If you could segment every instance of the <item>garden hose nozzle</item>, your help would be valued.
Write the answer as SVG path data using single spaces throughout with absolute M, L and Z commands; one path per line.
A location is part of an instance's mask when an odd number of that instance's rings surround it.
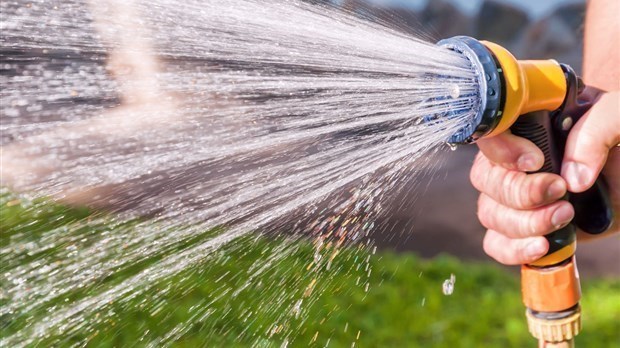
M 544 165 L 538 172 L 560 173 L 565 144 L 570 129 L 591 106 L 591 102 L 579 99 L 586 87 L 570 67 L 552 60 L 518 60 L 504 48 L 496 44 L 463 36 L 458 36 L 439 41 L 439 45 L 463 55 L 470 61 L 478 86 L 478 109 L 450 139 L 451 143 L 472 143 L 482 138 L 491 137 L 507 131 L 530 140 L 541 149 L 545 157 Z M 575 218 L 571 223 L 546 236 L 549 243 L 549 251 L 545 256 L 530 264 L 522 266 L 522 291 L 530 333 L 541 342 L 543 347 L 567 343 L 568 347 L 580 329 L 580 313 L 579 300 L 581 296 L 579 278 L 574 255 L 576 248 L 576 228 L 592 234 L 602 233 L 611 225 L 613 215 L 603 176 L 599 177 L 595 185 L 585 192 L 565 196 L 575 207 Z

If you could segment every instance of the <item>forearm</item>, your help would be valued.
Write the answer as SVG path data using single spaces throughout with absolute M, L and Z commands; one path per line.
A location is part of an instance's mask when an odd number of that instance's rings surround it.
M 620 90 L 620 1 L 616 0 L 589 0 L 587 8 L 585 29 L 584 48 L 583 77 L 587 85 L 595 87 L 605 91 L 609 91 Z

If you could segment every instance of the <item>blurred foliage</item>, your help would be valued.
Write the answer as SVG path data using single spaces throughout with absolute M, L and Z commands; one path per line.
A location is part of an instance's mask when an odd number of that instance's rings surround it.
M 365 261 L 370 254 L 367 249 L 350 247 L 342 250 L 329 269 L 316 274 L 308 273 L 306 265 L 313 259 L 314 249 L 310 242 L 260 237 L 247 237 L 235 241 L 218 252 L 218 257 L 151 286 L 137 297 L 112 303 L 103 313 L 95 312 L 85 319 L 94 322 L 91 328 L 71 333 L 59 332 L 37 346 L 65 346 L 86 341 L 94 347 L 146 346 L 169 334 L 174 334 L 173 347 L 251 346 L 280 346 L 285 339 L 292 346 L 371 347 L 532 347 L 536 344 L 527 331 L 520 295 L 518 276 L 492 264 L 465 262 L 446 256 L 424 261 L 412 254 L 381 251 L 369 259 L 367 272 Z M 577 339 L 578 347 L 611 347 L 620 340 L 620 279 L 599 279 L 583 282 L 583 313 L 584 331 Z M 4 193 L 0 210 L 3 249 L 9 246 L 11 235 L 28 232 L 35 236 L 48 230 L 91 219 L 90 213 L 84 209 L 72 209 L 41 201 L 26 203 Z M 0 335 L 5 337 L 39 320 L 45 320 L 45 313 L 32 313 L 26 316 L 2 316 Z M 456 275 L 455 292 L 449 296 L 442 294 L 442 283 L 452 274 Z M 104 281 L 115 283 L 122 281 L 145 265 L 139 265 Z M 304 299 L 299 315 L 290 314 L 291 298 Z M 73 295 L 74 300 L 100 292 L 100 284 Z M 267 265 L 280 250 L 288 250 L 260 274 L 256 265 Z M 313 296 L 304 296 L 315 277 L 317 282 Z M 104 228 L 86 223 L 89 228 Z

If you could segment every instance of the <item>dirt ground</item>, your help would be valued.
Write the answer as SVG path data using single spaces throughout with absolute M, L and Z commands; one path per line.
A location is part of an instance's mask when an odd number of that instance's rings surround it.
M 476 209 L 477 193 L 469 182 L 468 173 L 475 154 L 477 150 L 475 146 L 462 146 L 456 151 L 442 151 L 440 160 L 444 165 L 432 179 L 425 193 L 421 194 L 413 204 L 413 211 L 410 205 L 401 203 L 412 199 L 401 194 L 395 195 L 390 205 L 390 214 L 381 221 L 385 231 L 390 230 L 391 233 L 383 233 L 376 236 L 377 243 L 384 248 L 393 248 L 400 251 L 414 251 L 425 257 L 431 257 L 441 253 L 448 253 L 464 259 L 475 260 L 491 260 L 482 250 L 482 241 L 484 230 L 476 218 Z M 594 241 L 579 243 L 577 257 L 581 277 L 605 276 L 620 277 L 620 235 L 606 238 L 601 238 Z M 414 185 L 413 181 L 406 185 Z M 410 206 L 407 208 L 399 208 L 403 206 Z M 428 180 L 427 176 L 422 180 Z

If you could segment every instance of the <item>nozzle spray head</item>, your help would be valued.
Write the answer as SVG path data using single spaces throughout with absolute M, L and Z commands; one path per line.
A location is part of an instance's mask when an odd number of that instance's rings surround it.
M 456 52 L 465 56 L 470 63 L 471 69 L 475 72 L 476 76 L 475 81 L 478 88 L 479 103 L 476 112 L 470 114 L 473 115 L 465 122 L 464 126 L 451 136 L 449 143 L 461 144 L 462 143 L 471 143 L 488 134 L 496 127 L 501 118 L 505 94 L 502 90 L 503 84 L 501 80 L 502 76 L 500 66 L 489 49 L 476 39 L 465 36 L 457 36 L 440 41 L 436 44 Z

